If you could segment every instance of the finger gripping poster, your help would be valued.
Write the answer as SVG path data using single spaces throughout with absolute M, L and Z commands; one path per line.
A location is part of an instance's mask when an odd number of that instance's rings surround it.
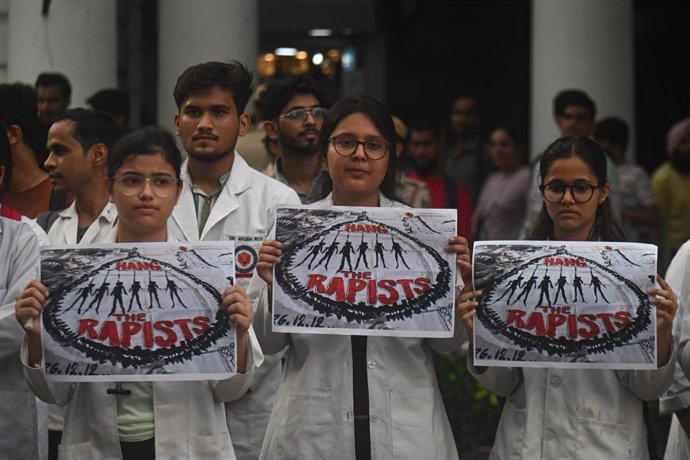
M 449 239 L 456 231 L 456 210 L 427 210 L 400 208 L 365 208 L 345 207 L 317 208 L 296 206 L 278 209 L 276 215 L 276 239 L 284 244 L 282 260 L 274 269 L 273 314 L 273 331 L 284 332 L 430 337 L 449 337 L 453 335 L 454 315 L 455 254 L 444 251 Z
M 475 288 L 483 291 L 479 298 L 474 325 L 474 364 L 481 366 L 509 366 L 579 368 L 656 369 L 656 312 L 646 291 L 655 284 L 657 249 L 654 245 L 632 243 L 506 241 L 475 243 L 473 259 Z
M 199 380 L 228 378 L 236 372 L 235 328 L 222 309 L 222 294 L 234 281 L 234 242 L 137 243 L 46 247 L 41 250 L 41 281 L 48 287 L 50 294 L 42 315 L 42 337 L 46 375 L 49 379 L 61 381 L 114 381 Z

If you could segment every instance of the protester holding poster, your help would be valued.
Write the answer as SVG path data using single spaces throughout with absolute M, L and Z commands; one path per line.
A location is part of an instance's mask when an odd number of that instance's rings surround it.
M 22 351 L 25 375 L 35 393 L 46 402 L 68 405 L 59 455 L 61 459 L 105 458 L 110 459 L 171 458 L 199 459 L 216 458 L 235 458 L 225 419 L 224 402 L 239 398 L 250 386 L 255 366 L 261 363 L 262 355 L 251 335 L 251 304 L 248 297 L 241 288 L 229 288 L 223 295 L 223 307 L 237 328 L 237 376 L 226 380 L 187 382 L 151 382 L 57 383 L 46 380 L 42 367 L 40 314 L 49 294 L 43 284 L 34 279 L 19 296 L 16 308 L 17 319 L 27 329 Z M 170 241 L 166 223 L 181 192 L 180 174 L 181 156 L 171 135 L 160 128 L 144 128 L 129 134 L 118 141 L 108 159 L 108 193 L 118 210 L 119 222 L 104 242 L 114 243 Z
M 269 354 L 288 346 L 284 374 L 270 421 L 261 458 L 358 458 L 422 458 L 457 459 L 458 455 L 436 380 L 431 353 L 432 348 L 442 351 L 458 351 L 465 337 L 463 328 L 456 325 L 453 338 L 439 339 L 311 334 L 281 334 L 272 332 L 271 303 L 274 265 L 280 263 L 281 242 L 268 239 L 261 248 L 257 270 L 249 289 L 252 299 L 258 297 L 255 315 L 257 334 L 264 350 Z M 334 206 L 402 207 L 393 197 L 399 161 L 394 153 L 395 131 L 390 114 L 380 102 L 364 96 L 344 98 L 334 105 L 325 119 L 319 139 L 319 149 L 325 159 L 332 182 L 332 193 L 312 206 L 324 209 Z M 469 271 L 469 251 L 465 237 L 451 237 L 445 250 L 458 254 L 454 260 L 462 271 Z
M 499 459 L 600 459 L 627 458 L 640 460 L 649 458 L 646 428 L 643 416 L 643 401 L 657 399 L 670 385 L 676 360 L 672 334 L 672 324 L 677 308 L 676 297 L 667 283 L 657 276 L 660 287 L 647 291 L 656 310 L 657 368 L 652 370 L 569 369 L 547 368 L 493 367 L 478 368 L 473 365 L 473 353 L 468 354 L 468 366 L 475 377 L 494 392 L 507 398 L 493 448 L 492 458 Z M 574 136 L 557 140 L 548 147 L 541 160 L 539 178 L 544 204 L 531 238 L 538 240 L 577 241 L 622 241 L 623 233 L 610 208 L 605 154 L 595 142 L 586 137 Z M 460 296 L 459 312 L 471 336 L 478 298 L 482 291 L 468 290 Z

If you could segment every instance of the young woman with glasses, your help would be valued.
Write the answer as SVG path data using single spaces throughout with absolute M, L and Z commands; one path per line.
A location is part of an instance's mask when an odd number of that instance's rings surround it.
M 611 459 L 622 458 L 640 460 L 649 458 L 646 428 L 643 415 L 643 402 L 658 398 L 671 383 L 676 359 L 673 343 L 672 324 L 677 308 L 676 297 L 667 283 L 657 276 L 660 288 L 648 290 L 657 311 L 657 352 L 658 368 L 654 370 L 635 370 L 475 367 L 472 362 L 472 353 L 468 354 L 468 366 L 478 380 L 506 400 L 491 456 L 495 459 Z M 542 210 L 530 238 L 537 240 L 584 241 L 622 241 L 623 237 L 620 225 L 613 216 L 610 206 L 605 154 L 595 142 L 586 137 L 574 136 L 559 139 L 548 147 L 540 162 L 540 187 L 544 201 Z M 468 289 L 460 297 L 460 313 L 471 338 L 477 298 L 482 292 Z
M 326 458 L 377 459 L 400 458 L 457 459 L 458 455 L 435 377 L 431 348 L 443 351 L 459 351 L 464 338 L 464 329 L 457 324 L 454 338 L 435 339 L 272 333 L 271 328 L 271 299 L 273 266 L 281 261 L 281 243 L 270 239 L 261 246 L 256 275 L 249 289 L 250 296 L 258 296 L 255 320 L 260 342 L 266 353 L 274 353 L 287 347 L 284 373 L 262 450 L 261 458 Z M 402 207 L 394 198 L 398 164 L 394 149 L 396 137 L 391 115 L 381 103 L 369 97 L 346 97 L 333 106 L 326 117 L 319 138 L 320 153 L 324 156 L 332 183 L 331 192 L 313 207 L 345 206 Z M 446 250 L 457 253 L 458 268 L 463 271 L 469 271 L 469 250 L 465 238 L 452 236 Z
M 247 391 L 253 377 L 255 365 L 261 363 L 262 355 L 255 339 L 251 339 L 252 306 L 246 293 L 236 285 L 223 293 L 223 310 L 237 326 L 237 375 L 221 381 L 108 382 L 68 383 L 47 381 L 42 368 L 41 328 L 39 319 L 49 293 L 41 282 L 33 280 L 19 296 L 16 306 L 16 317 L 27 331 L 22 353 L 25 374 L 35 394 L 46 402 L 67 406 L 62 442 L 59 447 L 59 459 L 111 459 L 134 460 L 159 458 L 194 459 L 216 459 L 235 458 L 226 422 L 224 402 L 237 399 Z M 168 235 L 167 222 L 181 192 L 180 170 L 182 158 L 172 135 L 159 128 L 149 127 L 134 131 L 117 141 L 108 159 L 108 192 L 118 211 L 118 224 L 103 242 L 107 243 L 176 241 Z M 26 325 L 30 318 L 33 326 Z

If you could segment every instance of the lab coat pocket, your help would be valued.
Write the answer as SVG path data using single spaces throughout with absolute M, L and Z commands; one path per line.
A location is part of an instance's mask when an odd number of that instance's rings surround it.
M 576 431 L 575 459 L 580 460 L 591 460 L 594 448 L 596 445 L 596 452 L 602 458 L 616 458 L 625 453 L 626 457 L 635 459 L 642 457 L 635 447 L 637 443 L 630 439 L 630 432 L 625 423 L 588 418 L 578 417 Z
M 66 445 L 61 443 L 58 447 L 58 456 L 60 460 L 81 460 L 90 458 L 94 458 L 92 450 L 92 443 L 89 441 L 85 442 Z
M 434 458 L 433 453 L 438 451 L 442 447 L 438 443 L 444 440 L 435 438 L 433 430 L 437 430 L 436 436 L 443 431 L 441 426 L 434 427 L 434 415 L 440 409 L 436 407 L 435 391 L 431 388 L 419 388 L 415 389 L 390 389 L 390 402 L 393 458 L 408 459 Z
M 527 424 L 527 412 L 525 407 L 520 407 L 516 405 L 512 398 L 508 398 L 505 403 L 495 437 L 494 445 L 492 451 L 492 458 L 518 459 L 523 458 L 527 436 L 525 432 Z
M 188 437 L 189 458 L 203 460 L 221 460 L 229 457 L 231 450 L 229 434 L 225 432 L 221 434 L 201 436 L 202 435 L 192 435 Z
M 279 444 L 279 449 L 282 453 L 281 458 L 290 459 L 327 459 L 333 456 L 334 431 L 335 427 L 333 420 L 334 415 L 332 389 L 302 388 L 291 392 L 287 396 L 287 400 L 285 424 L 282 428 Z

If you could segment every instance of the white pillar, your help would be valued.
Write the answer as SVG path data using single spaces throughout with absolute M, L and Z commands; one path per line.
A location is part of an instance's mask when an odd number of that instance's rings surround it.
M 531 121 L 531 148 L 533 158 L 560 135 L 553 118 L 553 98 L 562 89 L 582 89 L 593 99 L 597 107 L 597 120 L 610 115 L 618 117 L 629 123 L 631 137 L 627 152 L 634 152 L 635 121 L 633 47 L 633 0 L 532 0 L 532 54 Z
M 173 117 L 177 110 L 172 94 L 177 77 L 189 66 L 208 61 L 222 61 L 237 60 L 245 64 L 253 73 L 255 69 L 258 52 L 258 2 L 251 0 L 208 0 L 200 1 L 178 0 L 159 1 L 159 25 L 158 108 L 158 123 L 169 128 L 173 127 Z
M 86 106 L 85 100 L 98 90 L 108 87 L 112 88 L 117 86 L 116 0 L 52 0 L 47 17 L 41 14 L 43 1 L 10 0 L 8 24 L 8 51 L 7 78 L 9 82 L 20 81 L 33 86 L 38 74 L 44 71 L 59 72 L 67 76 L 72 86 L 72 107 Z

